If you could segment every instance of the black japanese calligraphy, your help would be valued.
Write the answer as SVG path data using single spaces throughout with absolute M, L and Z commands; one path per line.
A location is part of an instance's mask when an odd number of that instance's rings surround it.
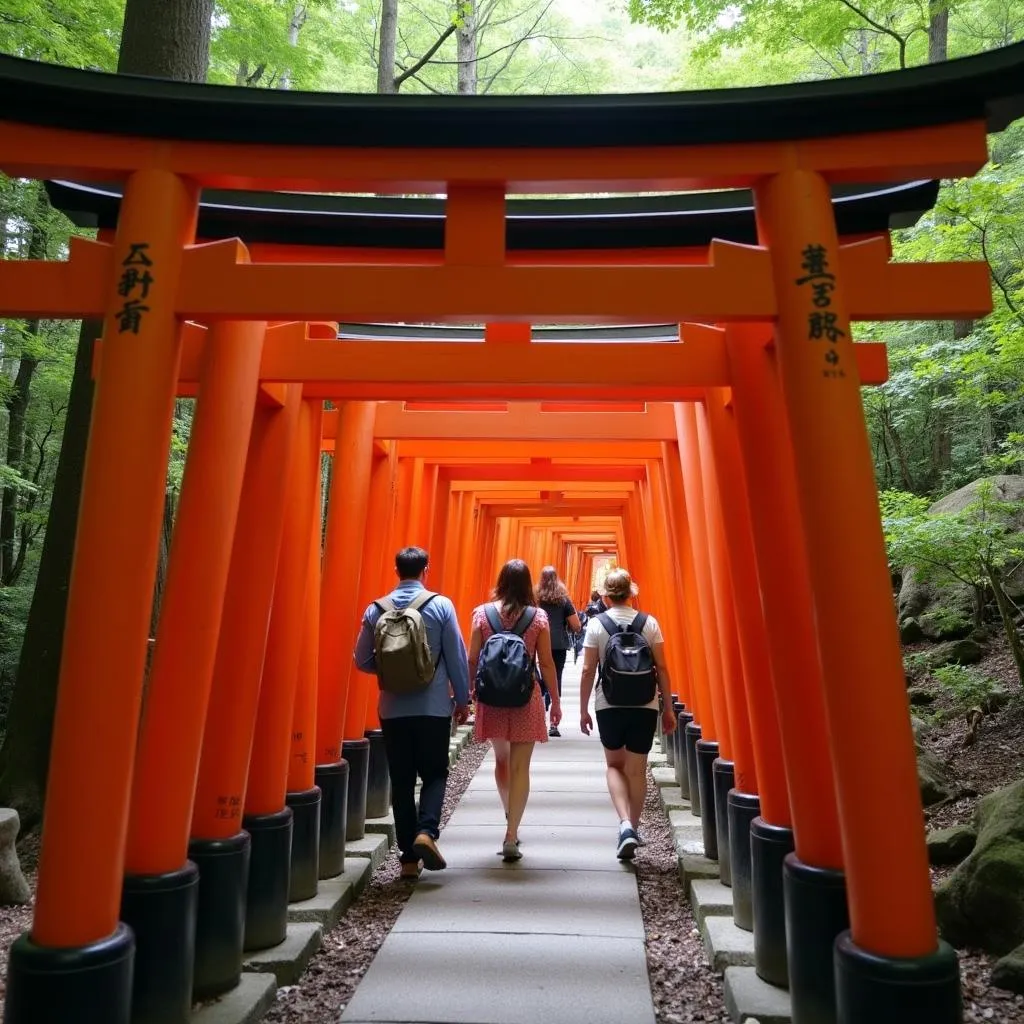
M 807 272 L 805 276 L 797 279 L 795 283 L 799 285 L 817 281 L 833 282 L 835 277 L 828 269 L 827 249 L 819 244 L 813 244 L 808 246 L 802 251 L 803 261 L 800 266 Z
M 115 314 L 119 322 L 119 333 L 131 332 L 138 335 L 143 313 L 150 312 L 148 307 L 135 298 L 127 301 L 119 311 Z
M 836 314 L 828 312 L 811 312 L 808 316 L 808 337 L 812 340 L 820 340 L 825 339 L 834 344 L 840 338 L 845 336 L 845 332 L 839 327 Z
M 834 274 L 830 270 L 827 248 L 819 243 L 808 243 L 801 252 L 802 261 L 800 265 L 805 275 L 796 278 L 794 283 L 800 287 L 810 286 L 811 303 L 814 308 L 807 313 L 807 340 L 817 342 L 823 341 L 835 346 L 842 339 L 846 338 L 846 331 L 840 324 L 836 313 L 828 311 L 832 304 L 832 295 L 836 287 Z M 836 348 L 828 348 L 824 355 L 824 360 L 828 368 L 822 371 L 823 376 L 831 378 L 845 378 L 845 371 L 840 368 L 841 357 Z
M 121 309 L 115 313 L 118 323 L 118 332 L 138 334 L 145 314 L 150 312 L 150 307 L 144 304 L 144 300 L 149 298 L 151 288 L 155 283 L 155 279 L 149 268 L 154 266 L 152 258 L 148 255 L 149 243 L 129 243 L 129 250 L 121 264 L 124 269 L 118 281 L 117 294 L 126 300 Z
M 149 243 L 129 243 L 129 254 L 122 262 L 122 266 L 132 266 L 139 265 L 147 267 L 153 266 L 153 262 L 146 252 L 149 247 Z
M 122 274 L 118 286 L 118 294 L 124 297 L 130 296 L 137 289 L 141 289 L 141 299 L 148 298 L 149 289 L 153 282 L 153 278 L 147 269 L 141 273 L 133 267 L 127 267 Z

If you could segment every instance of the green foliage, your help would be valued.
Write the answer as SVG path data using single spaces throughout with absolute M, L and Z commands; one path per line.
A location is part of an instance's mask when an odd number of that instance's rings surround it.
M 116 65 L 125 0 L 4 0 L 0 15 L 0 52 L 22 57 L 75 67 L 112 71 Z
M 212 82 L 266 88 L 318 89 L 329 63 L 347 63 L 354 57 L 354 42 L 350 32 L 351 24 L 344 5 L 334 0 L 218 0 L 211 39 L 211 63 L 208 80 Z
M 927 513 L 912 496 L 888 497 L 889 514 L 883 513 L 883 527 L 891 565 L 914 566 L 916 579 L 943 587 L 959 583 L 983 588 L 990 583 L 993 572 L 1014 566 L 1024 558 L 1024 535 L 1017 524 L 1024 518 L 1024 503 L 997 499 L 990 482 L 979 484 L 977 497 L 959 512 Z
M 929 29 L 938 5 L 910 0 L 802 0 L 626 0 L 631 18 L 667 31 L 683 24 L 698 40 L 691 59 L 703 68 L 710 68 L 730 53 L 742 53 L 756 70 L 757 80 L 738 84 L 767 84 L 804 78 L 827 78 L 894 70 L 926 62 L 929 57 Z M 954 58 L 1018 41 L 1024 33 L 1024 10 L 1012 0 L 951 0 L 945 5 L 948 12 L 948 55 Z M 784 66 L 800 65 L 801 73 L 779 78 L 779 64 L 760 59 L 785 57 Z
M 973 623 L 957 609 L 939 605 L 927 613 L 927 617 L 942 635 L 952 635 L 959 631 L 967 631 Z
M 952 664 L 934 668 L 931 674 L 942 686 L 948 690 L 960 708 L 985 707 L 998 684 L 995 680 L 972 667 Z

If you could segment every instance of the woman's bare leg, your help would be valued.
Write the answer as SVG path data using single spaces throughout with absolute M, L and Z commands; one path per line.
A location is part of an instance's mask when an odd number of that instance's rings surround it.
M 530 764 L 535 743 L 531 742 L 511 743 L 509 766 L 508 797 L 507 809 L 508 823 L 505 837 L 506 841 L 515 841 L 518 837 L 518 829 L 524 813 L 530 791 Z
M 509 814 L 509 780 L 510 758 L 510 743 L 506 740 L 495 739 L 491 741 L 495 756 L 494 776 L 499 795 L 506 818 Z

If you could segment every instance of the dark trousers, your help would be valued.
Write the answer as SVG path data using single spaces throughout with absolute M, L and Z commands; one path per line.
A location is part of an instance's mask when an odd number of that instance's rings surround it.
M 412 850 L 415 837 L 424 832 L 437 840 L 449 768 L 449 742 L 451 734 L 451 717 L 413 716 L 382 719 L 381 724 L 392 789 L 392 804 L 401 863 L 418 861 Z M 419 808 L 414 798 L 417 776 L 422 780 Z
M 560 698 L 562 691 L 562 677 L 568 651 L 565 649 L 552 649 L 552 654 L 555 665 L 558 693 Z M 541 686 L 546 709 L 550 707 L 550 698 L 546 684 L 542 681 Z

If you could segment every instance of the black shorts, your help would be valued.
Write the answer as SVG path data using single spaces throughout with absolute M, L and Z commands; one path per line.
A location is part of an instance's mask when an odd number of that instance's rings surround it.
M 625 747 L 629 752 L 637 754 L 648 754 L 652 748 L 654 736 L 657 728 L 658 713 L 656 709 L 641 707 L 616 707 L 597 710 L 596 715 L 598 731 L 602 744 L 606 749 L 615 750 Z

